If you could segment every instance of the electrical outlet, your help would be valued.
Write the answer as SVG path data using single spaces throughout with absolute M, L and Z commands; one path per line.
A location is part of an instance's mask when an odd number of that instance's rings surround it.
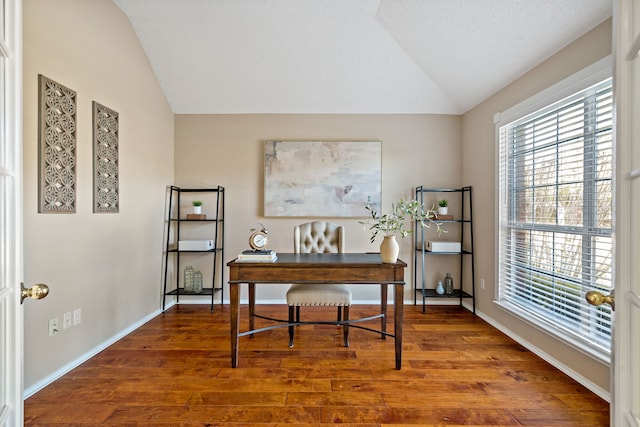
M 72 326 L 71 317 L 71 312 L 65 312 L 63 316 L 63 330 L 65 330 L 71 327 Z
M 49 321 L 49 336 L 53 336 L 57 334 L 59 332 L 58 327 L 58 318 L 54 318 Z
M 81 322 L 81 310 L 80 308 L 73 310 L 73 324 L 74 326 L 80 324 Z
M 481 278 L 480 281 L 480 287 L 483 291 L 485 288 L 485 282 L 484 278 Z

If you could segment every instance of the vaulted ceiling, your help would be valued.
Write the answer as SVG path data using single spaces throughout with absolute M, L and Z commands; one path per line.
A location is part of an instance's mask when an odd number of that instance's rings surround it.
M 113 0 L 129 18 L 174 112 L 202 114 L 255 113 L 423 113 L 460 114 L 467 111 L 611 16 L 612 0 Z

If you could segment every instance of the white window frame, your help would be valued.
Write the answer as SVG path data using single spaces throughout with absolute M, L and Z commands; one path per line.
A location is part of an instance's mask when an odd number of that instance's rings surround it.
M 564 99 L 605 80 L 612 77 L 613 71 L 613 64 L 611 55 L 601 60 L 583 69 L 526 100 L 500 113 L 496 113 L 494 117 L 496 144 L 496 198 L 495 251 L 495 278 L 501 278 L 501 220 L 500 216 L 504 204 L 508 202 L 502 193 L 500 171 L 507 166 L 501 165 L 501 150 L 500 131 L 502 127 Z M 495 289 L 494 302 L 500 307 L 538 329 L 553 336 L 574 348 L 606 364 L 610 363 L 611 353 L 609 348 L 593 345 L 587 340 L 569 331 L 565 330 L 549 320 L 525 310 L 518 306 L 502 299 L 503 283 L 498 283 Z M 615 283 L 615 270 L 612 270 L 612 283 Z M 612 236 L 616 235 L 614 231 L 615 223 L 612 223 Z M 614 187 L 612 197 L 616 196 Z M 612 176 L 615 177 L 615 168 Z

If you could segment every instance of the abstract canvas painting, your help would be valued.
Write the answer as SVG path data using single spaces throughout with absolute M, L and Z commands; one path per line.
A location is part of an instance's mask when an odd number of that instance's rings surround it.
M 368 213 L 364 208 L 369 198 L 374 209 L 379 210 L 381 195 L 381 141 L 265 141 L 264 176 L 264 216 L 316 217 L 365 217 Z

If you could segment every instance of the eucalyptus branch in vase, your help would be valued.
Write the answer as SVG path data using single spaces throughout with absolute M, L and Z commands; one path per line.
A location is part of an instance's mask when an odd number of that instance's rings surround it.
M 365 208 L 369 213 L 370 217 L 365 221 L 359 221 L 360 223 L 368 226 L 371 233 L 370 242 L 374 243 L 379 233 L 382 233 L 384 237 L 394 237 L 398 235 L 403 238 L 413 232 L 412 228 L 406 229 L 407 224 L 415 222 L 422 228 L 430 228 L 433 226 L 437 227 L 437 233 L 440 234 L 447 231 L 441 228 L 442 223 L 436 221 L 436 211 L 434 208 L 430 209 L 425 209 L 422 203 L 415 199 L 409 200 L 405 200 L 401 199 L 398 203 L 392 204 L 391 212 L 382 214 L 378 213 L 371 205 L 371 200 L 369 197 Z M 398 246 L 394 239 L 384 239 L 381 249 L 381 255 L 384 262 L 394 262 L 397 260 Z M 387 245 L 394 246 L 392 250 L 395 252 L 395 256 L 384 254 L 384 249 L 385 241 L 394 241 Z

